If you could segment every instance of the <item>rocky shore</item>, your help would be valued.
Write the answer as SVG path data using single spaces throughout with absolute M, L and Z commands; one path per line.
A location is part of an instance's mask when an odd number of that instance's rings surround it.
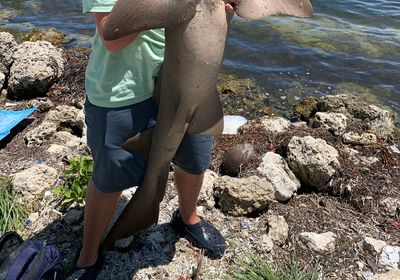
M 212 164 L 207 172 L 198 207 L 200 214 L 219 228 L 227 240 L 228 248 L 223 258 L 219 260 L 209 259 L 183 239 L 179 239 L 169 226 L 170 216 L 178 203 L 171 176 L 166 196 L 162 204 L 159 224 L 134 237 L 133 246 L 125 252 L 110 252 L 98 279 L 233 279 L 228 275 L 238 268 L 238 262 L 250 252 L 283 266 L 292 255 L 300 268 L 318 270 L 320 279 L 400 279 L 400 129 L 395 123 L 395 113 L 380 104 L 372 104 L 356 92 L 301 100 L 294 107 L 290 119 L 280 116 L 275 108 L 268 104 L 268 95 L 248 80 L 242 80 L 221 73 L 218 86 L 225 113 L 245 116 L 249 120 L 236 133 L 217 137 L 214 146 Z M 83 204 L 61 204 L 62 199 L 50 191 L 62 183 L 67 159 L 78 155 L 91 155 L 86 143 L 83 106 L 84 96 L 84 72 L 89 53 L 87 49 L 67 50 L 55 47 L 47 41 L 19 42 L 9 33 L 0 32 L 0 109 L 15 110 L 38 106 L 37 110 L 13 129 L 10 134 L 0 142 L 0 177 L 12 177 L 14 191 L 30 211 L 28 222 L 22 233 L 25 238 L 46 239 L 57 244 L 63 256 L 67 271 L 71 268 L 72 259 L 81 243 L 83 212 Z M 134 193 L 133 189 L 123 192 L 119 212 Z

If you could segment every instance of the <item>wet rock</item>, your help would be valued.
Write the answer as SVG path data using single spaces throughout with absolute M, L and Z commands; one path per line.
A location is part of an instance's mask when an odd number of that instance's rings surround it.
M 297 119 L 307 121 L 317 112 L 317 109 L 318 99 L 314 97 L 308 97 L 294 105 L 294 115 L 295 115 Z
M 50 42 L 53 46 L 59 47 L 66 42 L 66 36 L 63 32 L 59 31 L 54 28 L 49 28 L 51 29 L 34 29 L 30 31 L 26 34 L 25 39 L 27 41 L 33 42 L 38 41 L 46 41 Z
M 288 238 L 289 231 L 289 227 L 284 217 L 276 215 L 272 215 L 267 217 L 268 229 L 268 235 L 271 239 L 275 246 L 276 245 L 280 246 L 284 244 L 285 244 Z
M 378 264 L 383 267 L 386 268 L 393 269 L 398 268 L 398 267 L 400 263 L 400 247 L 398 246 L 391 246 L 387 245 L 382 248 L 382 251 L 379 257 L 379 259 Z
M 32 200 L 35 200 L 42 194 L 46 191 L 51 189 L 51 188 L 55 183 L 58 177 L 58 173 L 56 169 L 43 164 L 37 164 L 21 172 L 15 174 L 13 180 L 14 189 L 21 197 L 24 201 L 28 202 L 32 202 Z
M 308 247 L 314 251 L 318 253 L 330 253 L 334 252 L 335 249 L 337 236 L 332 232 L 327 232 L 319 234 L 318 234 L 314 232 L 302 232 L 299 236 L 299 240 L 305 244 Z
M 13 61 L 13 54 L 15 51 L 18 44 L 17 43 L 14 37 L 14 36 L 9 33 L 5 32 L 0 32 L 0 64 L 1 64 L 7 69 L 9 68 Z M 8 73 L 3 73 L 6 74 Z
M 382 249 L 386 244 L 386 242 L 369 237 L 364 237 L 363 239 L 362 246 L 363 244 L 363 249 L 375 255 L 380 253 Z
M 388 197 L 383 199 L 379 202 L 379 205 L 388 216 L 393 217 L 395 216 L 397 212 L 400 208 L 400 199 Z
M 321 127 L 329 131 L 334 135 L 339 136 L 337 135 L 342 135 L 345 131 L 347 127 L 347 118 L 344 114 L 338 113 L 333 113 L 317 112 L 314 117 L 314 119 L 312 125 L 314 127 Z
M 294 174 L 290 169 L 288 165 L 284 159 L 279 155 L 272 152 L 267 152 L 264 156 L 260 165 L 257 169 L 260 173 L 264 175 L 266 179 L 270 182 L 273 187 L 275 191 L 275 199 L 279 201 L 285 201 L 289 200 L 292 196 L 300 187 L 300 183 Z
M 291 126 L 290 122 L 286 119 L 282 117 L 264 117 L 260 119 L 262 126 L 266 131 L 273 134 L 286 132 L 285 131 Z
M 288 161 L 289 165 L 293 171 L 302 181 L 308 185 L 318 189 L 324 187 L 330 180 L 340 166 L 338 159 L 339 155 L 335 148 L 327 144 L 325 140 L 321 139 L 316 139 L 310 136 L 306 136 L 302 138 L 295 136 L 290 141 L 288 145 Z
M 255 155 L 255 151 L 253 145 L 247 143 L 241 144 L 236 145 L 228 150 L 224 153 L 223 160 L 220 167 L 221 173 L 227 175 L 231 176 L 236 177 L 241 171 L 250 161 Z
M 247 178 L 234 178 L 227 176 L 223 176 L 216 182 L 215 193 L 216 197 L 218 197 L 222 212 L 234 216 L 247 215 L 256 211 L 260 211 L 266 208 L 266 206 L 274 200 L 274 190 L 271 184 L 264 178 L 260 178 L 256 176 L 252 176 Z
M 8 84 L 8 92 L 11 98 L 20 99 L 25 99 L 37 95 L 44 95 L 53 83 L 57 81 L 61 77 L 64 67 L 64 61 L 62 51 L 56 48 L 48 42 L 44 41 L 39 41 L 37 42 L 25 42 L 19 45 L 13 56 L 14 61 L 10 70 L 10 76 Z
M 377 137 L 375 134 L 369 133 L 364 133 L 360 134 L 355 132 L 350 132 L 343 134 L 342 140 L 344 144 L 361 145 L 369 145 L 377 143 Z

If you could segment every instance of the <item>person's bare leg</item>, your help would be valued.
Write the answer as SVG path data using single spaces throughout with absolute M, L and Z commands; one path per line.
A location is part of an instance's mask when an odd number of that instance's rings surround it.
M 121 192 L 107 193 L 101 192 L 94 184 L 92 180 L 89 181 L 87 193 L 85 209 L 83 235 L 83 246 L 77 263 L 77 267 L 87 267 L 92 265 L 96 262 L 98 255 L 98 248 L 105 232 L 107 226 L 117 206 Z
M 202 186 L 204 175 L 204 173 L 197 175 L 189 173 L 176 166 L 175 165 L 174 175 L 175 185 L 177 189 L 179 202 L 179 210 L 182 220 L 185 224 L 190 225 L 198 223 L 200 219 L 196 211 L 197 202 L 200 190 Z

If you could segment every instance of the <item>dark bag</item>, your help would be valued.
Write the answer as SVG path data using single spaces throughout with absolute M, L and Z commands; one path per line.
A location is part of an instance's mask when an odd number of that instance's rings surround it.
M 61 257 L 57 248 L 54 244 L 47 244 L 46 241 L 30 240 L 24 242 L 18 234 L 14 232 L 7 232 L 0 239 L 0 279 L 9 280 L 64 280 L 64 268 L 62 262 Z

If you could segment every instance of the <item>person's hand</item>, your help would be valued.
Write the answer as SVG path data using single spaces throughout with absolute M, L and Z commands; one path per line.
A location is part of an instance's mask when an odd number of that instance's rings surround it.
M 229 1 L 225 1 L 225 7 L 226 11 L 230 13 L 232 16 L 234 12 L 233 4 Z

